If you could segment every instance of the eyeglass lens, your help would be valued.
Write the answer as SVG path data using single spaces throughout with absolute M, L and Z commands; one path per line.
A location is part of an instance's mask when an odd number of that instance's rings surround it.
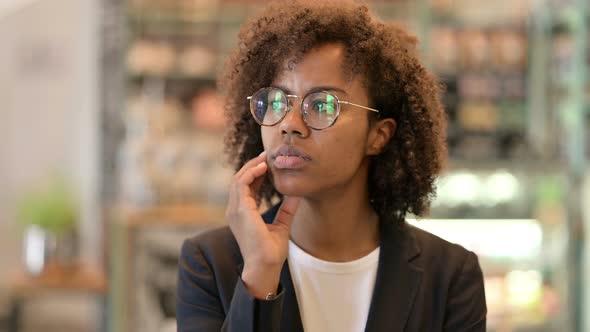
M 307 125 L 315 129 L 324 129 L 331 126 L 337 118 L 339 111 L 339 106 L 337 98 L 333 95 L 325 92 L 316 92 L 306 95 L 301 103 L 303 118 Z M 251 113 L 259 124 L 269 126 L 279 123 L 285 116 L 289 109 L 288 103 L 288 99 L 285 93 L 277 89 L 267 88 L 259 91 L 253 96 L 250 103 Z

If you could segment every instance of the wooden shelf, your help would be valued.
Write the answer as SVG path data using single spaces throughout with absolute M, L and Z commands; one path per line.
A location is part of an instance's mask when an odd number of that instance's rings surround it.
M 206 73 L 201 74 L 203 75 L 180 73 L 182 72 L 176 72 L 161 74 L 142 73 L 138 73 L 130 72 L 127 74 L 128 80 L 135 82 L 140 81 L 152 80 L 165 81 L 183 81 L 188 83 L 195 82 L 210 83 L 215 82 L 215 73 L 216 72 L 213 71 Z
M 14 292 L 20 295 L 27 295 L 54 291 L 79 292 L 105 294 L 107 289 L 107 281 L 104 273 L 100 268 L 84 264 L 75 264 L 71 266 L 64 266 L 53 263 L 50 263 L 39 276 L 34 276 L 21 269 L 13 275 L 11 285 Z
M 172 204 L 174 205 L 157 206 L 145 208 L 122 207 L 117 209 L 115 219 L 127 226 L 166 225 L 191 226 L 191 225 L 222 224 L 225 222 L 225 206 L 221 206 L 201 204 Z

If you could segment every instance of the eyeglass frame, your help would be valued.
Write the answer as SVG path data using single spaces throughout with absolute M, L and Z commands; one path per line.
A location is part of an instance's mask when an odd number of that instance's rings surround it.
M 324 90 L 310 92 L 302 97 L 297 95 L 288 94 L 280 88 L 272 87 L 265 87 L 260 89 L 251 95 L 246 98 L 251 102 L 253 97 L 261 91 L 264 90 L 277 90 L 284 94 L 287 100 L 287 110 L 279 120 L 275 123 L 271 125 L 261 123 L 253 112 L 253 111 L 250 103 L 249 108 L 251 114 L 257 123 L 262 126 L 270 127 L 275 126 L 284 120 L 287 114 L 293 109 L 293 105 L 290 101 L 290 99 L 297 98 L 301 98 L 300 111 L 303 114 L 303 100 L 310 95 L 316 93 L 325 93 L 334 97 L 338 106 L 337 112 L 334 121 L 328 126 L 324 128 L 315 128 L 309 125 L 303 116 L 303 119 L 307 126 L 312 129 L 317 130 L 322 130 L 327 129 L 331 127 L 335 124 L 339 117 L 340 113 L 340 106 L 341 104 L 354 106 L 377 113 L 381 113 L 379 110 L 357 104 L 351 102 L 340 100 L 338 96 L 328 91 Z

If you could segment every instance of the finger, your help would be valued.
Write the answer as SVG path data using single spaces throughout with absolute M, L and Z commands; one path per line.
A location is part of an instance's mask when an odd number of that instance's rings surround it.
M 273 224 L 285 226 L 286 229 L 290 229 L 291 224 L 296 211 L 299 205 L 300 199 L 299 197 L 295 197 L 289 196 L 290 197 L 285 197 L 283 202 L 274 220 Z
M 245 163 L 236 174 L 235 176 L 236 178 L 240 178 L 247 170 L 253 167 L 255 167 L 262 162 L 266 160 L 267 154 L 266 150 L 265 152 L 264 150 L 261 154 Z
M 238 185 L 242 185 L 249 186 L 258 178 L 265 174 L 268 168 L 266 162 L 262 162 L 257 165 L 245 171 L 239 180 L 237 181 Z
M 254 182 L 258 179 L 262 179 L 268 168 L 266 162 L 262 162 L 254 167 L 244 171 L 244 173 L 241 178 L 235 178 L 230 186 L 229 191 L 228 207 L 232 210 L 238 210 L 243 201 L 244 198 L 255 198 L 260 185 Z
M 240 199 L 247 197 L 247 196 L 256 197 L 258 188 L 260 187 L 260 182 L 256 180 L 262 180 L 264 176 L 268 169 L 266 162 L 263 162 L 258 165 L 246 171 L 242 177 L 237 183 L 238 190 Z
M 265 179 L 265 176 L 268 172 L 268 165 L 265 163 L 267 165 L 266 169 L 267 169 L 263 174 L 255 179 L 250 186 L 251 189 L 254 195 L 256 196 L 262 185 Z

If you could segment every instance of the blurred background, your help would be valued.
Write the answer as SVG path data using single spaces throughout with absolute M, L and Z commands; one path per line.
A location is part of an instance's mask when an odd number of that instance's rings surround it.
M 214 79 L 235 42 L 240 25 L 265 2 L 238 0 L 0 0 L 0 331 L 175 331 L 174 306 L 177 258 L 182 239 L 223 223 L 227 186 L 232 173 L 222 154 L 224 121 Z M 429 218 L 416 225 L 477 252 L 485 274 L 489 331 L 590 331 L 590 245 L 590 178 L 589 174 L 590 130 L 590 5 L 587 0 L 384 0 L 370 2 L 375 13 L 386 20 L 400 22 L 419 37 L 424 63 L 439 75 L 448 89 L 444 99 L 449 117 L 450 166 L 438 183 L 438 195 Z

